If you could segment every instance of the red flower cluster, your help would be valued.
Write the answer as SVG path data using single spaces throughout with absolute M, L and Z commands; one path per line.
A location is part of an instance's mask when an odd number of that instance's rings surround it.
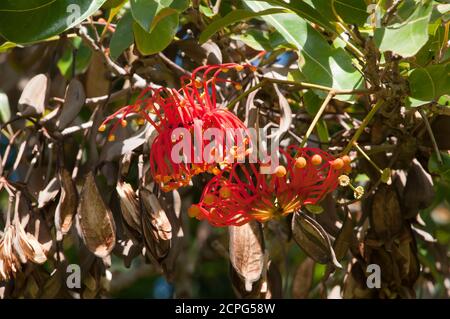
M 270 219 L 285 216 L 296 211 L 304 205 L 317 203 L 338 186 L 338 178 L 348 167 L 345 157 L 336 159 L 321 149 L 313 148 L 301 148 L 292 145 L 285 149 L 280 150 L 286 162 L 286 166 L 279 165 L 273 174 L 261 174 L 256 164 L 235 164 L 230 172 L 223 172 L 219 175 L 214 177 L 207 185 L 204 190 L 199 204 L 192 205 L 188 212 L 190 216 L 201 220 L 205 219 L 215 226 L 241 225 L 252 219 L 264 222 Z
M 240 84 L 219 76 L 231 70 L 241 71 L 245 68 L 255 71 L 253 66 L 230 63 L 218 65 L 198 67 L 191 76 L 182 78 L 181 89 L 147 88 L 139 96 L 134 104 L 124 107 L 108 117 L 100 127 L 100 131 L 105 130 L 107 123 L 114 119 L 119 120 L 112 126 L 111 133 L 119 125 L 126 126 L 128 116 L 132 114 L 140 115 L 142 122 L 147 121 L 155 128 L 158 134 L 151 146 L 150 155 L 151 174 L 163 191 L 168 191 L 187 185 L 193 176 L 203 172 L 215 174 L 204 190 L 199 204 L 191 206 L 188 213 L 191 217 L 208 220 L 213 226 L 241 225 L 253 219 L 263 222 L 295 212 L 304 205 L 315 204 L 339 185 L 338 177 L 349 168 L 349 158 L 345 157 L 336 159 L 324 151 L 316 148 L 301 148 L 294 146 L 278 150 L 285 165 L 278 166 L 272 174 L 264 174 L 259 170 L 263 164 L 246 164 L 242 163 L 250 151 L 252 146 L 247 129 L 243 123 L 236 115 L 225 109 L 218 108 L 216 87 L 219 82 L 231 83 L 237 89 L 243 88 Z M 211 127 L 234 142 L 231 146 L 222 139 L 217 140 L 215 135 L 214 143 L 204 146 L 203 135 Z M 200 145 L 195 132 L 201 133 Z M 109 140 L 114 140 L 114 135 L 110 133 Z M 222 160 L 217 162 L 217 153 Z M 236 158 L 242 161 L 234 164 Z M 230 131 L 234 132 L 232 136 L 228 136 Z M 178 147 L 185 144 L 189 147 Z M 181 133 L 178 129 L 185 129 Z M 242 132 L 239 136 L 235 132 Z
M 220 129 L 226 137 L 228 128 L 241 133 L 230 137 L 236 142 L 244 140 L 248 146 L 249 142 L 245 137 L 247 129 L 241 120 L 228 110 L 217 108 L 217 95 L 216 84 L 220 82 L 232 83 L 237 90 L 242 88 L 241 84 L 219 77 L 220 73 L 225 73 L 231 70 L 242 71 L 245 67 L 255 71 L 254 66 L 228 63 L 226 64 L 199 67 L 193 72 L 191 77 L 182 77 L 182 85 L 180 90 L 164 88 L 155 89 L 150 87 L 142 91 L 134 104 L 122 108 L 107 118 L 100 127 L 99 131 L 104 131 L 108 122 L 114 119 L 120 118 L 112 127 L 111 132 L 120 124 L 125 127 L 127 123 L 126 119 L 129 114 L 137 114 L 154 126 L 158 134 L 151 147 L 150 156 L 151 172 L 155 181 L 159 183 L 163 191 L 169 191 L 188 184 L 192 176 L 204 172 L 220 174 L 220 165 L 214 161 L 214 155 L 219 153 L 224 156 L 230 154 L 234 157 L 245 156 L 245 148 L 236 153 L 236 149 L 227 149 L 224 140 L 210 149 L 210 159 L 203 156 L 203 143 L 200 144 L 200 151 L 194 140 L 193 135 L 197 129 L 200 135 L 209 128 Z M 173 146 L 181 141 L 186 142 L 189 147 L 180 150 L 175 159 L 173 155 Z M 175 135 L 174 130 L 178 128 L 185 128 L 189 136 Z M 110 141 L 115 140 L 112 132 L 109 136 Z M 231 161 L 227 160 L 220 164 L 225 164 Z

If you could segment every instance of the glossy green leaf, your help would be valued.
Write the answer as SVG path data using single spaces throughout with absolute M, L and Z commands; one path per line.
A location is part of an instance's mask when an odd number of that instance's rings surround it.
M 432 10 L 432 5 L 430 1 L 428 4 L 419 5 L 405 21 L 400 23 L 396 23 L 384 28 L 375 29 L 374 39 L 381 51 L 391 51 L 404 57 L 410 57 L 414 55 L 427 43 L 429 35 L 428 32 L 428 22 L 429 22 Z
M 367 11 L 367 6 L 364 0 L 311 0 L 313 7 L 323 15 L 327 19 L 334 22 L 339 21 L 339 18 L 346 22 L 346 23 L 359 25 L 361 26 L 365 24 L 369 15 Z
M 58 34 L 78 24 L 97 11 L 106 0 L 77 0 L 76 3 L 72 0 L 16 0 L 12 1 L 0 1 L 0 34 L 9 41 L 17 43 L 28 43 L 42 40 Z
M 144 31 L 150 32 L 156 26 L 157 22 L 166 16 L 171 15 L 175 13 L 179 13 L 187 9 L 189 2 L 188 0 L 131 0 L 131 11 L 134 19 L 140 26 Z
M 134 22 L 133 25 L 133 30 L 136 44 L 139 51 L 144 55 L 148 55 L 157 53 L 165 49 L 169 45 L 176 33 L 178 27 L 179 15 L 176 13 L 171 15 L 164 17 L 155 27 L 151 32 L 146 32 L 138 23 Z
M 205 42 L 214 34 L 221 29 L 230 25 L 234 23 L 239 22 L 244 20 L 275 13 L 285 12 L 285 9 L 279 8 L 272 8 L 257 12 L 250 11 L 245 9 L 237 10 L 231 12 L 224 17 L 215 21 L 208 25 L 205 29 L 201 34 L 199 38 L 199 41 L 201 44 Z
M 360 88 L 363 82 L 362 76 L 355 68 L 352 64 L 352 58 L 346 51 L 341 48 L 336 48 L 331 46 L 322 35 L 296 14 L 284 13 L 264 16 L 263 19 L 275 28 L 285 39 L 289 43 L 295 46 L 304 59 L 303 63 L 301 63 L 300 68 L 305 80 L 312 83 L 328 86 L 337 89 L 351 89 Z M 253 10 L 257 12 L 271 7 L 265 2 L 245 0 L 245 3 Z M 337 98 L 344 99 L 348 99 L 351 97 L 345 96 L 337 96 Z
M 134 41 L 133 30 L 133 19 L 131 13 L 128 11 L 119 21 L 117 25 L 116 29 L 111 39 L 110 46 L 110 54 L 113 59 L 117 59 L 127 48 L 131 46 Z
M 426 67 L 422 67 L 414 69 L 409 76 L 409 82 L 411 97 L 417 100 L 425 102 L 435 101 L 441 96 L 450 92 L 450 63 L 440 65 L 431 65 Z
M 264 0 L 272 5 L 283 7 L 288 9 L 294 12 L 301 17 L 313 23 L 320 25 L 328 31 L 335 32 L 335 27 L 329 22 L 331 21 L 325 15 L 323 11 L 317 10 L 304 1 L 294 1 L 286 2 L 282 0 Z M 324 0 L 320 1 L 325 2 Z

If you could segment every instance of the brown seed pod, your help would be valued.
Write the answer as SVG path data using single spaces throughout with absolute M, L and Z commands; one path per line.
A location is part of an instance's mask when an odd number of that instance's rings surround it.
M 295 241 L 304 252 L 314 260 L 319 263 L 326 264 L 331 263 L 340 268 L 342 267 L 337 260 L 327 233 L 325 231 L 316 221 L 304 213 L 302 211 L 294 214 L 292 221 L 292 234 Z
M 60 182 L 61 186 L 61 192 L 58 204 L 55 211 L 55 228 L 63 234 L 67 234 L 71 227 L 74 217 L 76 213 L 78 201 L 78 193 L 74 182 L 69 171 L 65 168 L 61 168 L 59 175 Z
M 97 256 L 101 258 L 108 256 L 114 247 L 116 239 L 115 230 L 116 229 L 112 214 L 110 210 L 105 204 L 98 190 L 93 173 L 89 172 L 87 175 L 81 192 L 80 199 L 77 211 L 77 224 L 86 247 Z
M 242 278 L 245 283 L 245 291 L 252 291 L 253 284 L 261 278 L 264 266 L 264 241 L 261 224 L 255 221 L 250 221 L 250 222 L 241 226 L 229 226 L 229 247 L 230 259 L 232 266 L 238 275 Z

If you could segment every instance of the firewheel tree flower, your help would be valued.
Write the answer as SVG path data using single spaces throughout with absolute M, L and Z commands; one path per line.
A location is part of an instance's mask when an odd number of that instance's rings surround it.
M 127 117 L 133 114 L 140 116 L 140 123 L 149 122 L 156 130 L 158 134 L 151 147 L 150 154 L 150 165 L 152 177 L 161 187 L 162 191 L 169 191 L 188 184 L 193 176 L 205 172 L 219 174 L 221 170 L 231 167 L 230 163 L 234 159 L 244 157 L 251 144 L 245 125 L 236 115 L 226 109 L 219 108 L 217 87 L 217 83 L 227 83 L 233 85 L 235 89 L 243 89 L 241 84 L 219 75 L 230 71 L 239 72 L 247 68 L 255 72 L 254 66 L 229 63 L 217 65 L 207 65 L 195 69 L 190 77 L 181 77 L 181 89 L 165 88 L 155 88 L 149 87 L 142 91 L 134 104 L 123 107 L 113 114 L 106 118 L 98 130 L 104 131 L 109 121 L 116 120 L 111 129 L 108 140 L 115 141 L 114 130 L 120 125 L 127 127 Z M 208 144 L 203 142 L 203 134 L 209 130 L 216 130 L 209 138 L 214 140 Z
M 335 158 L 323 150 L 316 148 L 302 148 L 292 145 L 284 149 L 280 149 L 281 156 L 287 165 L 279 165 L 274 169 L 272 174 L 262 174 L 257 164 L 244 164 L 236 163 L 230 172 L 225 171 L 211 179 L 204 189 L 199 203 L 191 206 L 188 211 L 189 215 L 200 220 L 204 219 L 215 226 L 242 225 L 251 220 L 256 220 L 263 222 L 284 216 L 297 211 L 305 205 L 313 205 L 318 203 L 328 194 L 337 188 L 339 184 L 339 177 L 346 168 L 343 159 Z

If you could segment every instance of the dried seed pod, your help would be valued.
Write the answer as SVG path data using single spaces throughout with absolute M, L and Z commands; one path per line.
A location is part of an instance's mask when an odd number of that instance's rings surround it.
M 55 220 L 54 220 L 56 229 L 63 234 L 67 234 L 71 227 L 73 219 L 76 213 L 78 200 L 78 195 L 76 187 L 71 175 L 67 169 L 61 168 L 59 173 L 59 177 L 61 185 L 61 192 L 58 204 L 55 211 Z
M 337 260 L 327 233 L 323 229 L 315 220 L 302 212 L 299 212 L 294 214 L 292 221 L 292 234 L 294 239 L 301 249 L 316 262 L 324 264 L 333 263 L 336 267 L 341 268 L 341 266 Z
M 34 116 L 42 114 L 44 111 L 45 106 L 46 96 L 48 92 L 49 85 L 49 78 L 44 74 L 38 74 L 28 81 L 24 89 L 18 102 L 18 109 L 22 116 Z
M 249 292 L 253 290 L 253 284 L 261 278 L 264 266 L 264 241 L 261 224 L 256 221 L 250 221 L 250 222 L 241 226 L 229 226 L 229 247 L 230 259 L 232 266 L 236 272 L 243 280 L 245 284 L 245 290 Z
M 65 100 L 60 114 L 56 123 L 56 127 L 60 130 L 64 129 L 68 125 L 76 118 L 85 102 L 86 97 L 82 83 L 76 79 L 72 79 L 69 84 L 66 91 L 65 96 Z
M 278 299 L 282 298 L 282 279 L 281 274 L 275 262 L 269 260 L 268 267 L 266 275 L 266 279 L 261 290 L 261 298 L 268 299 Z
M 133 260 L 133 259 L 142 253 L 142 244 L 138 243 L 136 243 L 132 240 L 131 239 L 125 240 L 121 240 L 119 239 L 116 244 L 114 250 L 114 255 L 121 257 L 124 261 L 124 263 L 125 267 L 129 268 L 130 267 Z
M 36 238 L 30 233 L 26 233 L 21 223 L 17 220 L 15 224 L 15 229 L 16 229 L 14 242 L 14 246 L 15 250 L 18 254 L 22 263 L 26 263 L 28 260 L 38 264 L 43 264 L 47 259 L 43 248 Z
M 145 188 L 141 188 L 139 194 L 141 202 L 142 216 L 142 222 L 143 232 L 145 239 L 146 246 L 155 259 L 159 262 L 166 258 L 171 248 L 172 230 L 172 226 L 165 211 L 163 209 L 159 201 L 154 194 Z
M 341 261 L 344 257 L 350 247 L 353 239 L 353 230 L 354 224 L 352 216 L 350 212 L 347 212 L 347 214 L 340 231 L 333 245 L 337 261 Z
M 430 206 L 435 197 L 435 193 L 432 180 L 431 175 L 427 173 L 417 159 L 413 159 L 412 165 L 408 171 L 407 180 L 403 194 L 404 198 L 403 200 L 404 206 L 403 217 L 406 219 L 413 218 L 416 216 L 420 209 L 424 209 Z
M 371 214 L 370 215 L 370 223 L 372 228 L 379 239 L 383 239 L 387 241 L 391 240 L 395 236 L 399 234 L 402 229 L 403 223 L 400 205 L 397 194 L 392 186 L 380 185 L 373 198 Z
M 20 261 L 13 250 L 13 243 L 15 236 L 15 227 L 12 225 L 10 225 L 4 230 L 3 237 L 0 241 L 0 280 L 8 280 L 13 277 L 21 269 L 21 265 Z
M 139 208 L 139 204 L 135 197 L 135 193 L 130 184 L 123 182 L 118 182 L 117 187 L 116 185 L 116 190 L 119 196 L 121 210 L 123 219 L 124 219 L 127 225 L 136 231 L 140 234 L 141 232 L 141 218 Z
M 246 288 L 246 283 L 242 278 L 237 272 L 235 268 L 230 264 L 230 277 L 234 293 L 235 293 L 238 298 L 253 299 L 260 298 L 262 285 L 263 285 L 263 277 L 256 281 L 252 283 L 250 291 L 247 286 Z
M 43 190 L 39 192 L 38 199 L 38 208 L 42 208 L 55 199 L 58 194 L 60 190 L 60 182 L 55 176 L 47 185 Z
M 111 211 L 105 204 L 96 185 L 94 176 L 92 172 L 89 172 L 86 177 L 81 193 L 76 218 L 79 230 L 80 230 L 82 239 L 89 250 L 97 256 L 101 258 L 108 256 L 114 247 L 116 239 L 115 230 L 115 225 Z

